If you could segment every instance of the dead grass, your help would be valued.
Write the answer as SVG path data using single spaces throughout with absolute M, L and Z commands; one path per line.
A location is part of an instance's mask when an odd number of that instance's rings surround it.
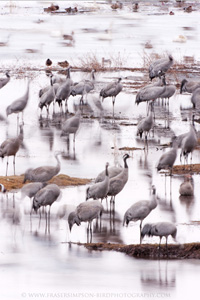
M 79 57 L 79 61 L 76 67 L 81 68 L 82 70 L 82 68 L 87 70 L 88 68 L 91 69 L 96 69 L 94 70 L 98 71 L 102 69 L 102 66 L 101 61 L 99 61 L 96 55 L 97 54 L 90 52 L 92 53 L 86 53 L 88 54 L 81 57 Z
M 179 175 L 185 174 L 192 173 L 190 174 L 194 173 L 198 173 L 196 174 L 200 173 L 200 164 L 189 164 L 187 165 L 179 165 L 173 166 L 172 173 L 175 174 L 181 174 Z
M 121 54 L 119 51 L 117 54 L 113 53 L 107 54 L 105 58 L 105 60 L 109 60 L 111 64 L 103 64 L 102 60 L 97 57 L 96 53 L 90 52 L 81 57 L 79 57 L 78 61 L 79 62 L 74 64 L 73 68 L 76 68 L 87 71 L 94 69 L 98 72 L 99 71 L 103 72 L 104 71 L 111 71 L 122 70 L 125 66 L 128 60 L 128 58 L 125 53 Z
M 169 244 L 167 251 L 165 244 L 161 244 L 160 250 L 158 244 L 154 244 L 128 245 L 122 244 L 100 243 L 87 243 L 83 244 L 79 243 L 78 245 L 82 245 L 89 250 L 104 251 L 104 250 L 111 251 L 109 250 L 121 252 L 133 257 L 139 258 L 154 259 L 191 259 L 200 259 L 200 243 L 177 244 Z
M 62 174 L 59 174 L 51 179 L 48 183 L 54 183 L 61 187 L 70 186 L 75 186 L 88 184 L 88 183 L 92 181 L 89 179 L 77 178 Z M 19 189 L 22 188 L 23 185 L 24 175 L 20 175 L 18 176 L 0 176 L 0 180 L 1 184 L 3 184 L 8 191 L 15 189 Z
M 119 150 L 128 151 L 142 150 L 144 150 L 144 148 L 132 147 L 128 147 L 127 146 L 119 148 Z

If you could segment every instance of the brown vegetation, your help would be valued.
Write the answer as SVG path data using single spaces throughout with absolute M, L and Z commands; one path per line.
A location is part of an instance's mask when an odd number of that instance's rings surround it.
M 189 164 L 187 165 L 177 165 L 173 167 L 172 172 L 174 174 L 185 174 L 192 173 L 190 174 L 196 173 L 200 173 L 200 164 Z
M 50 183 L 54 183 L 58 185 L 63 187 L 66 186 L 73 186 L 84 185 L 90 182 L 91 180 L 89 179 L 77 178 L 62 174 L 60 174 L 58 175 L 53 177 L 49 182 Z M 20 189 L 23 185 L 24 175 L 14 176 L 0 176 L 0 183 L 4 185 L 7 191 L 8 190 L 9 191 L 13 189 Z
M 112 250 L 124 253 L 133 257 L 138 258 L 143 258 L 154 259 L 161 258 L 166 259 L 164 258 L 173 259 L 200 259 L 200 243 L 177 244 L 172 244 L 168 245 L 168 250 L 165 244 L 161 244 L 160 249 L 158 244 L 126 245 L 122 244 L 100 243 L 88 243 L 78 245 L 83 245 L 89 250 L 96 250 L 100 251 L 107 250 Z

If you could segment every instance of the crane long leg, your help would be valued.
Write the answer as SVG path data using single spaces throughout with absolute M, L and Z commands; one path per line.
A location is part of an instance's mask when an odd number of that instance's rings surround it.
M 68 99 L 65 99 L 65 113 L 67 114 L 69 112 L 68 109 Z
M 166 236 L 166 247 L 168 253 L 168 245 L 167 244 L 168 236 Z
M 7 175 L 8 167 L 9 161 L 8 163 L 9 159 L 9 156 L 7 156 L 7 160 L 6 171 L 6 177 Z
M 13 158 L 13 164 L 14 174 L 15 176 L 15 154 Z
M 48 217 L 48 232 L 50 235 L 50 212 L 51 206 L 49 206 Z
M 73 152 L 75 152 L 75 134 L 74 132 L 73 143 Z
M 32 215 L 33 205 L 33 201 L 34 200 L 30 199 L 31 203 L 30 214 L 30 230 L 32 233 Z
M 46 209 L 45 211 L 45 234 L 47 234 L 48 221 L 48 217 Z
M 113 120 L 114 118 L 114 106 L 115 102 L 115 98 L 114 96 L 112 100 L 113 108 Z
M 41 211 L 39 209 L 39 227 L 40 229 L 41 219 Z
M 160 236 L 159 249 L 159 257 L 160 255 L 161 243 L 162 237 L 163 236 Z
M 140 245 L 142 242 L 141 232 L 142 230 L 142 221 L 144 220 L 141 220 L 140 225 Z
M 87 242 L 90 243 L 92 242 L 92 233 L 91 222 L 88 222 L 87 231 Z

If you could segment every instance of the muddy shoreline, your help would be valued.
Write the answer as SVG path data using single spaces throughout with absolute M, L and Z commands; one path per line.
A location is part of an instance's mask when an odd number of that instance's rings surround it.
M 52 183 L 56 184 L 61 187 L 72 186 L 85 185 L 91 182 L 91 179 L 87 179 L 81 178 L 71 177 L 67 175 L 63 174 L 59 174 L 59 175 L 53 177 L 48 183 Z M 23 186 L 24 175 L 22 175 L 16 176 L 18 175 L 15 175 L 11 176 L 0 176 L 0 181 L 5 187 L 7 191 L 18 189 L 22 188 Z M 27 183 L 30 183 L 30 181 L 27 181 Z
M 115 251 L 123 253 L 135 258 L 148 259 L 200 259 L 200 243 L 173 244 L 169 244 L 167 249 L 165 244 L 162 244 L 159 250 L 159 245 L 157 244 L 127 245 L 123 244 L 101 243 L 77 243 L 77 245 L 82 246 L 91 251 Z

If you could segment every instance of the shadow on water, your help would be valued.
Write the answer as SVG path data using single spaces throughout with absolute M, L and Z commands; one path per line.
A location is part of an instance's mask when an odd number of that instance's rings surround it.
M 181 204 L 185 206 L 188 216 L 191 217 L 192 215 L 193 210 L 195 202 L 195 197 L 193 196 L 179 196 L 179 200 Z
M 40 118 L 39 121 L 39 127 L 42 137 L 43 137 L 48 140 L 49 146 L 49 150 L 51 151 L 53 150 L 54 142 L 54 133 L 51 127 L 51 120 L 48 118 Z
M 141 270 L 141 276 L 140 278 L 142 286 L 146 289 L 153 288 L 157 288 L 164 289 L 169 288 L 173 289 L 176 288 L 176 274 L 175 270 L 170 268 L 170 271 L 168 268 L 168 264 L 171 263 L 167 260 L 161 260 L 163 261 L 158 260 L 156 263 L 157 266 L 154 265 L 153 271 L 150 266 L 147 270 L 146 268 L 145 271 Z

